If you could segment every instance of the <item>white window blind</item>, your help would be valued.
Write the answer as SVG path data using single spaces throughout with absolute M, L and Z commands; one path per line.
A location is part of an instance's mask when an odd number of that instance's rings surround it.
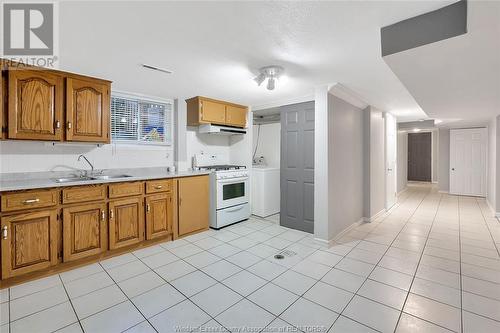
M 172 112 L 173 106 L 171 102 L 158 102 L 134 97 L 130 97 L 119 95 L 113 95 L 111 101 L 111 125 L 112 139 L 114 142 L 133 143 L 140 143 L 170 145 L 172 141 Z

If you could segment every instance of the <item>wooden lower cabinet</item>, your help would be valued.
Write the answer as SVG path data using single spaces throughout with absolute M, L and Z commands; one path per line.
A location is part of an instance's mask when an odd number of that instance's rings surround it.
M 172 194 L 170 193 L 153 195 L 146 197 L 146 239 L 152 239 L 166 236 L 172 233 L 172 223 L 173 215 Z
M 195 176 L 191 177 L 180 178 L 178 181 L 178 232 L 179 236 L 185 235 L 197 231 L 209 228 L 209 176 Z
M 2 243 L 1 248 L 2 252 L 2 279 L 8 278 L 47 268 L 58 263 L 57 253 L 57 242 L 58 234 L 57 211 L 56 209 L 42 211 L 22 213 L 1 218 L 2 230 Z
M 99 254 L 107 250 L 107 230 L 106 207 L 105 203 L 98 203 L 66 208 L 63 209 L 63 260 L 66 262 L 80 259 Z
M 115 249 L 135 244 L 144 240 L 144 205 L 142 197 L 134 197 L 109 202 L 109 249 Z

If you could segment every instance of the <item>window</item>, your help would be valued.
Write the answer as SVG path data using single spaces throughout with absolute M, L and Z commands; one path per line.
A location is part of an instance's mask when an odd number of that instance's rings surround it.
M 173 103 L 170 101 L 157 101 L 145 99 L 141 97 L 130 96 L 118 94 L 113 94 L 111 100 L 111 127 L 112 141 L 116 142 L 129 143 L 171 145 L 172 141 L 172 115 Z

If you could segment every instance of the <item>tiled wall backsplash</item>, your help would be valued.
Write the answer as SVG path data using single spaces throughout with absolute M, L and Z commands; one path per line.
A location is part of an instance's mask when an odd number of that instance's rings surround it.
M 94 164 L 95 169 L 133 168 L 142 167 L 149 167 L 172 166 L 174 161 L 173 146 L 157 146 L 112 144 L 100 146 L 85 144 L 53 144 L 49 142 L 31 142 L 5 141 L 0 143 L 0 173 L 55 171 L 65 171 L 73 169 L 89 169 L 89 165 L 82 161 L 77 161 L 78 155 L 83 154 Z

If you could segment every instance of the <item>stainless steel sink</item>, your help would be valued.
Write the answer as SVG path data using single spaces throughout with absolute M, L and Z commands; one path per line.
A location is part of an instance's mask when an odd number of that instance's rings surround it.
M 75 177 L 71 177 L 54 179 L 55 182 L 58 183 L 81 182 L 96 180 L 103 180 L 116 179 L 132 177 L 131 175 L 121 174 L 117 175 L 95 175 L 91 176 Z
M 93 178 L 89 177 L 69 177 L 65 178 L 61 178 L 55 179 L 53 180 L 57 183 L 80 182 L 81 182 L 93 180 Z
M 121 174 L 117 175 L 101 175 L 91 176 L 91 179 L 96 180 L 103 180 L 114 179 L 125 178 L 132 177 L 131 175 Z

